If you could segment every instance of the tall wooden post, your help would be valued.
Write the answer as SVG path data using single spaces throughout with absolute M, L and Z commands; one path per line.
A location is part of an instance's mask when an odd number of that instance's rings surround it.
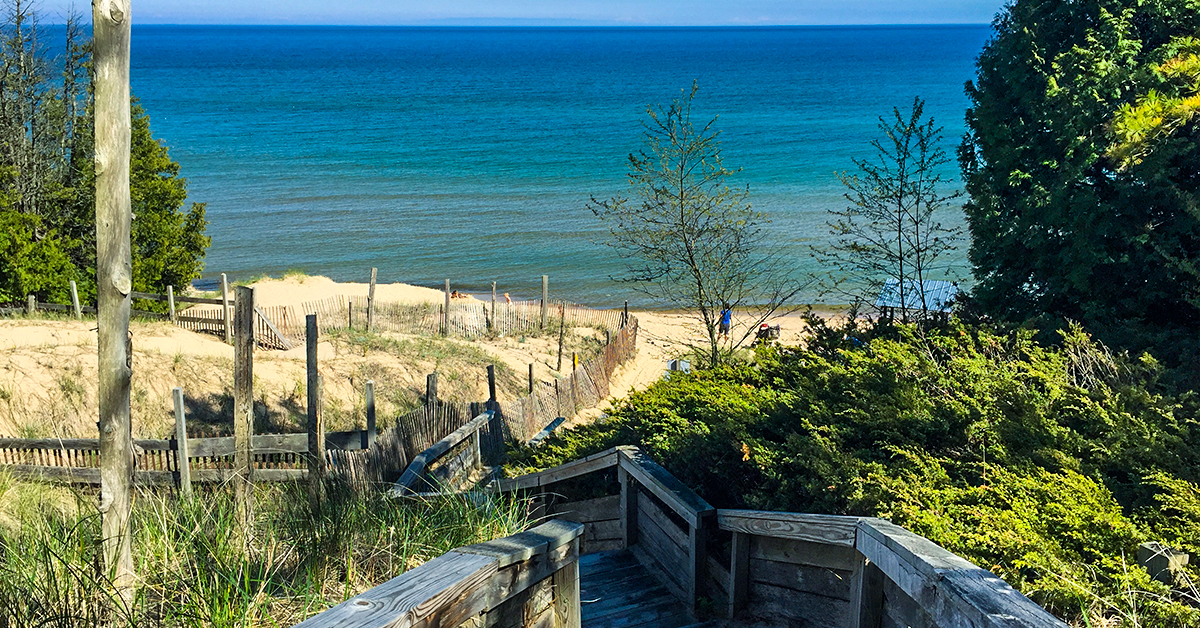
M 377 268 L 373 267 L 371 270 L 368 294 L 367 323 L 367 332 L 374 332 L 373 325 L 374 313 L 375 291 L 377 275 Z
M 177 318 L 177 313 L 174 294 L 172 285 L 167 285 L 167 292 L 169 312 L 169 318 L 172 323 L 176 322 Z
M 190 471 L 190 454 L 184 408 L 183 389 L 176 386 L 173 390 L 173 395 L 176 424 L 176 435 L 177 447 L 176 454 L 180 493 L 181 498 L 189 501 L 192 497 L 192 489 Z
M 562 369 L 562 361 L 563 347 L 565 332 L 565 305 L 560 308 L 560 331 L 558 341 L 558 349 L 556 371 L 561 373 Z
M 75 281 L 71 279 L 70 284 L 70 292 L 75 319 L 81 319 L 82 313 L 81 305 L 78 294 L 77 285 Z
M 361 443 L 363 449 L 369 450 L 373 447 L 376 439 L 376 423 L 375 384 L 373 380 L 368 380 L 365 385 L 366 430 Z
M 225 334 L 225 340 L 227 344 L 232 343 L 232 324 L 231 319 L 232 315 L 227 278 L 226 274 L 222 272 L 221 276 L 222 298 L 222 306 Z
M 99 453 L 100 459 L 102 534 L 105 564 L 119 595 L 130 600 L 135 579 L 131 554 L 129 523 L 134 462 L 130 412 L 131 350 L 128 333 L 131 304 L 131 245 L 130 152 L 131 132 L 129 72 L 130 62 L 130 0 L 94 0 L 93 5 L 93 76 L 95 121 L 94 140 L 97 262 Z
M 28 294 L 27 297 L 27 315 L 32 316 L 36 313 L 37 309 L 37 297 L 33 294 Z
M 432 411 L 436 410 L 438 403 L 438 398 L 437 383 L 438 375 L 436 371 L 427 375 L 426 406 Z
M 546 329 L 548 322 L 548 275 L 543 275 L 542 278 L 541 314 L 541 329 Z
M 309 473 L 309 488 L 310 502 L 314 509 L 318 507 L 321 500 L 322 486 L 322 478 L 324 474 L 324 434 L 322 420 L 322 391 L 317 359 L 318 337 L 317 315 L 311 314 L 306 316 L 307 412 L 308 447 L 307 462 Z
M 628 323 L 629 318 L 628 307 L 628 301 L 624 301 L 624 307 L 622 315 L 621 327 L 624 328 Z
M 496 317 L 497 313 L 496 308 L 496 304 L 497 300 L 496 295 L 496 282 L 493 280 L 491 287 L 491 306 L 489 324 L 489 330 L 494 332 L 497 330 L 496 321 Z
M 234 432 L 235 442 L 233 483 L 236 491 L 238 513 L 244 530 L 249 531 L 252 523 L 252 447 L 253 425 L 253 353 L 255 344 L 254 327 L 255 304 L 253 287 L 238 286 L 236 290 L 234 324 L 235 347 L 234 352 Z
M 495 369 L 494 365 L 488 364 L 487 369 L 488 387 L 489 391 L 488 408 L 489 410 L 493 409 L 497 401 L 497 393 Z
M 449 321 L 451 301 L 451 294 L 450 279 L 445 279 L 444 300 L 444 306 L 442 320 L 442 335 L 449 335 Z
M 534 376 L 534 363 L 530 363 L 528 366 L 528 392 L 531 396 L 534 391 L 534 385 L 535 381 Z

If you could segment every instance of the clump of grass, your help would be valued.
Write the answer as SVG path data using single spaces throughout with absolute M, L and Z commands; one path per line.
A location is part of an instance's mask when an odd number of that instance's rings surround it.
M 395 501 L 374 493 L 355 492 L 333 481 L 326 488 L 326 499 L 318 509 L 311 509 L 303 485 L 257 485 L 253 531 L 240 529 L 231 491 L 224 488 L 204 489 L 190 502 L 159 493 L 139 492 L 133 514 L 133 551 L 140 584 L 131 604 L 124 604 L 110 596 L 112 578 L 101 568 L 100 519 L 91 496 L 17 482 L 0 473 L 0 626 L 183 626 L 248 627 L 290 625 L 458 546 L 516 533 L 527 526 L 527 504 L 498 496 L 474 500 L 456 495 L 432 500 Z

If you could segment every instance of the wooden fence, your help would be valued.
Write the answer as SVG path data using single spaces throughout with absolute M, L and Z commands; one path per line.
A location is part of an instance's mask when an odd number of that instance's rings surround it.
M 638 330 L 638 318 L 630 316 L 627 322 L 610 335 L 610 342 L 603 347 L 598 355 L 581 363 L 569 376 L 550 383 L 542 383 L 531 393 L 512 401 L 501 401 L 499 409 L 510 438 L 527 442 L 556 418 L 573 416 L 579 410 L 595 406 L 611 395 L 610 379 L 617 367 L 635 356 Z
M 715 509 L 635 447 L 618 447 L 544 471 L 496 482 L 497 491 L 531 493 L 546 516 L 584 524 L 581 553 L 627 548 L 658 581 L 693 610 L 705 600 L 737 623 L 756 626 L 826 626 L 834 628 L 898 627 L 925 628 L 1067 628 L 1063 623 L 991 573 L 915 534 L 879 518 L 759 511 Z M 557 492 L 562 482 L 597 473 L 612 473 L 615 468 L 620 494 L 572 501 Z

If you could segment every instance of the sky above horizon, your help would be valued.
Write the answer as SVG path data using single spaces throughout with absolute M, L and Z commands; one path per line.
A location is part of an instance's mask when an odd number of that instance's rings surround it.
M 567 3 L 557 0 L 441 0 L 437 2 L 402 0 L 348 0 L 338 3 L 313 0 L 132 0 L 133 24 L 284 24 L 327 25 L 626 25 L 631 26 L 909 24 L 988 24 L 1005 3 L 1001 0 L 846 0 L 836 3 L 814 0 L 749 0 L 735 3 L 727 0 L 579 0 Z M 74 0 L 43 0 L 39 11 L 43 22 L 61 22 L 72 6 L 90 22 L 90 4 Z

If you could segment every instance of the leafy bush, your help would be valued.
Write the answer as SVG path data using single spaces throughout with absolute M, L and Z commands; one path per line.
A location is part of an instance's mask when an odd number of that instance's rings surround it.
M 678 373 L 616 404 L 607 420 L 552 436 L 540 449 L 512 452 L 513 466 L 544 468 L 618 444 L 639 445 L 716 506 L 887 517 L 990 569 L 1063 618 L 1119 618 L 1127 623 L 1168 626 L 1198 625 L 1200 611 L 1171 601 L 1170 592 L 1133 563 L 1138 543 L 1154 539 L 1195 552 L 1200 524 L 1200 460 L 1193 445 L 1200 437 L 1195 402 L 1166 396 L 1158 390 L 1159 365 L 1150 357 L 1114 356 L 1076 326 L 1063 333 L 1058 347 L 1040 346 L 1030 330 L 1002 332 L 954 322 L 944 328 L 831 326 L 813 317 L 808 346 L 759 348 L 752 362 L 687 374 Z

